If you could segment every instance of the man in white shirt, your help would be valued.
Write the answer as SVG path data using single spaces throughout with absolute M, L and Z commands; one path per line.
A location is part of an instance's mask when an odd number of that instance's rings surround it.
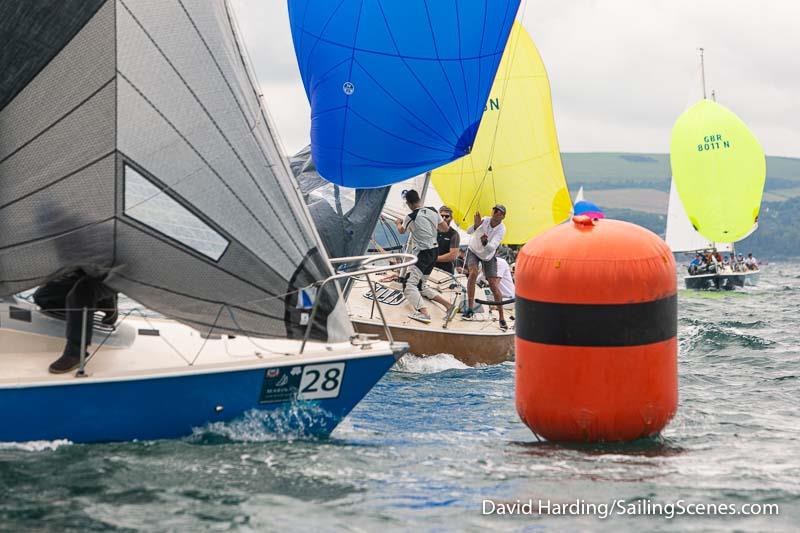
M 748 255 L 744 262 L 745 267 L 749 270 L 758 270 L 758 263 L 756 259 L 753 255 L 752 253 L 748 253 Z
M 426 286 L 427 280 L 435 265 L 438 255 L 438 244 L 437 237 L 438 231 L 445 231 L 450 227 L 433 207 L 424 207 L 418 193 L 413 189 L 405 192 L 404 197 L 407 205 L 412 211 L 402 220 L 396 220 L 397 231 L 402 235 L 407 231 L 411 232 L 413 240 L 413 252 L 417 257 L 417 263 L 408 268 L 408 275 L 404 288 L 404 294 L 415 311 L 408 316 L 415 320 L 425 323 L 431 323 L 431 318 L 423 298 L 435 301 L 446 308 L 449 317 L 455 309 L 455 306 L 442 297 L 438 292 Z
M 515 287 L 510 266 L 509 265 L 506 260 L 501 257 L 496 257 L 497 263 L 497 275 L 500 279 L 499 285 L 503 300 L 515 299 Z M 488 283 L 482 271 L 478 277 L 477 282 L 480 283 L 484 281 Z
M 498 203 L 493 209 L 491 217 L 481 217 L 480 212 L 475 212 L 474 223 L 467 231 L 472 235 L 467 253 L 466 264 L 469 273 L 467 290 L 468 296 L 468 307 L 462 318 L 470 319 L 473 314 L 475 289 L 480 266 L 482 269 L 496 302 L 502 301 L 502 295 L 499 287 L 501 277 L 498 278 L 496 252 L 505 234 L 506 229 L 503 223 L 506 213 L 506 207 Z M 505 331 L 507 327 L 502 306 L 498 306 L 500 328 Z

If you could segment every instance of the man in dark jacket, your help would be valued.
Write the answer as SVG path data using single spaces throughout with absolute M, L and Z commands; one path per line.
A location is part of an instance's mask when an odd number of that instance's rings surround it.
M 62 356 L 51 364 L 48 370 L 52 373 L 66 373 L 78 367 L 80 363 L 83 315 L 83 307 L 88 309 L 86 324 L 85 347 L 92 343 L 93 317 L 95 311 L 103 311 L 104 315 L 102 322 L 107 325 L 113 325 L 118 317 L 117 304 L 117 294 L 101 282 L 104 276 L 91 276 L 79 269 L 56 278 L 38 288 L 33 297 L 36 304 L 45 312 L 52 311 L 54 315 L 64 313 L 66 317 L 66 345 Z
M 441 206 L 439 210 L 439 214 L 448 227 L 447 231 L 438 231 L 437 237 L 438 249 L 438 254 L 435 267 L 453 274 L 455 270 L 454 264 L 459 252 L 460 238 L 458 231 L 451 226 L 452 218 L 452 209 L 447 206 Z

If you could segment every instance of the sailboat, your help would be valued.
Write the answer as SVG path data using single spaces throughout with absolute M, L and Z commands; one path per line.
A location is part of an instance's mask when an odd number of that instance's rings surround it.
M 570 217 L 571 204 L 561 164 L 553 117 L 549 83 L 542 60 L 531 38 L 519 23 L 515 22 L 485 109 L 474 147 L 469 155 L 432 171 L 430 183 L 446 205 L 453 209 L 455 219 L 463 231 L 472 223 L 472 214 L 478 210 L 486 215 L 497 202 L 506 205 L 510 213 L 506 220 L 506 244 L 520 244 Z M 407 317 L 408 309 L 402 296 L 402 287 L 396 283 L 385 283 L 376 298 L 389 305 L 386 314 L 394 337 L 408 341 L 411 352 L 417 354 L 447 353 L 468 364 L 482 363 L 493 364 L 506 360 L 513 354 L 514 319 L 509 320 L 509 331 L 501 331 L 489 305 L 495 300 L 488 289 L 476 295 L 476 302 L 484 307 L 483 321 L 448 320 L 443 310 L 432 305 L 432 325 L 420 325 Z M 348 301 L 357 331 L 372 332 L 378 331 L 372 293 L 362 285 L 360 291 L 354 289 Z M 462 302 L 466 297 L 466 278 L 460 274 L 452 275 L 435 269 L 430 280 L 449 301 Z M 507 306 L 513 304 L 513 298 L 501 302 Z
M 713 99 L 706 99 L 703 52 L 700 48 L 704 98 L 683 113 L 673 126 L 670 154 L 673 177 L 671 187 L 666 239 L 673 252 L 698 251 L 718 252 L 727 251 L 734 253 L 734 243 L 750 235 L 756 230 L 766 175 L 766 164 L 763 148 L 741 119 Z M 684 278 L 687 289 L 730 289 L 756 283 L 760 273 L 733 262 L 727 268 L 721 264 L 692 271 Z
M 34 0 L 0 8 L 3 45 L 16 53 L 0 55 L 0 389 L 0 441 L 67 439 L 82 442 L 179 437 L 207 424 L 253 416 L 277 430 L 327 436 L 407 349 L 406 344 L 379 341 L 354 334 L 337 281 L 351 273 L 336 274 L 304 205 L 255 86 L 239 40 L 233 12 L 225 1 L 183 2 L 179 0 L 97 0 L 67 3 L 54 0 Z M 64 319 L 52 309 L 46 314 L 18 294 L 75 269 L 96 272 L 107 286 L 141 304 L 112 324 L 97 323 L 92 309 L 82 309 L 84 325 L 94 324 L 94 344 L 83 342 L 78 372 L 52 375 L 46 370 L 64 346 Z M 386 270 L 361 257 L 363 275 Z M 407 266 L 415 260 L 398 256 Z
M 519 0 L 502 0 L 483 5 L 462 1 L 443 3 L 419 2 L 384 2 L 352 0 L 326 5 L 308 0 L 289 0 L 289 12 L 298 65 L 311 107 L 311 153 L 320 176 L 339 185 L 357 188 L 381 187 L 426 175 L 418 192 L 428 189 L 427 172 L 474 152 L 484 111 L 519 5 Z M 355 279 L 348 293 L 348 308 L 356 331 L 410 342 L 413 354 L 451 353 L 472 363 L 505 361 L 513 349 L 513 332 L 501 332 L 493 322 L 448 323 L 441 309 L 429 306 L 435 326 L 423 326 L 407 317 L 412 308 L 406 303 L 399 283 L 385 279 L 373 288 L 365 279 Z M 452 300 L 464 281 L 435 272 L 429 283 Z M 385 207 L 386 218 L 406 215 L 405 207 L 392 215 L 390 205 Z M 388 332 L 380 323 L 381 311 L 387 317 Z M 401 197 L 390 191 L 388 205 Z

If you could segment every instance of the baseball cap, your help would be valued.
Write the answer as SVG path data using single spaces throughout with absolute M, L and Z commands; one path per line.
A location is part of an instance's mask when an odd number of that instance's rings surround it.
M 504 205 L 500 204 L 496 204 L 493 208 L 493 210 L 498 210 L 502 212 L 504 214 L 506 214 L 506 208 Z

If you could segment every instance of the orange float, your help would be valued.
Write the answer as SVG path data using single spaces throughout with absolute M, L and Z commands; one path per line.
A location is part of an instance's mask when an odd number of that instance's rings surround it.
M 516 265 L 516 407 L 521 418 L 534 433 L 552 441 L 628 441 L 656 434 L 671 420 L 677 408 L 677 298 L 675 261 L 669 247 L 655 234 L 634 224 L 615 220 L 593 220 L 586 216 L 575 216 L 572 222 L 555 227 L 529 241 L 518 254 Z

